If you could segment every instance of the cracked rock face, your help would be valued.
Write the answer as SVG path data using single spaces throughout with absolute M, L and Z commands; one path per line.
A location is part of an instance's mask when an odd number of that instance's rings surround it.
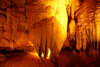
M 64 0 L 52 0 L 54 1 L 48 0 L 0 0 L 0 47 L 9 47 L 13 49 L 14 48 L 24 46 L 32 46 L 34 45 L 39 55 L 42 53 L 44 53 L 46 58 L 48 48 L 50 48 L 51 52 L 51 58 L 55 57 L 60 51 L 66 38 L 67 34 L 67 23 L 68 19 L 67 18 L 66 5 L 66 1 Z M 32 44 L 29 43 L 32 42 Z

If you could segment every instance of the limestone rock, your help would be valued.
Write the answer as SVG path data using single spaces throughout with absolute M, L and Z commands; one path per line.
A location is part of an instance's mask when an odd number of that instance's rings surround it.
M 67 32 L 67 16 L 66 5 L 66 1 L 64 0 L 53 0 L 55 1 L 47 0 L 1 0 L 0 3 L 0 21 L 0 46 L 3 47 L 9 47 L 13 49 L 17 47 L 33 46 L 27 42 L 31 41 L 33 45 L 34 44 L 39 55 L 42 51 L 46 56 L 47 52 L 47 49 L 50 48 L 51 50 L 51 57 L 55 57 L 60 51 L 66 38 Z

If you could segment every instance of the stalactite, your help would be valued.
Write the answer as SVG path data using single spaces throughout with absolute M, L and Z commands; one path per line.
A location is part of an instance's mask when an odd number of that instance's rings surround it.
M 87 41 L 86 40 L 87 34 L 86 33 L 86 29 L 83 29 L 82 34 L 82 38 L 83 50 L 86 50 L 86 45 Z
M 99 22 L 100 24 L 99 17 L 100 19 L 99 15 L 100 11 L 99 5 L 100 6 L 99 0 L 94 1 L 86 0 L 84 1 L 86 2 L 79 4 L 81 5 L 76 7 L 80 7 L 78 8 L 80 9 L 76 10 L 75 15 L 75 17 L 77 21 L 77 25 L 75 26 L 77 26 L 76 35 L 76 39 L 77 43 L 76 48 L 79 49 L 78 47 L 80 47 L 81 50 L 82 46 L 81 48 L 82 44 L 83 46 L 84 51 L 86 49 L 86 45 L 90 45 L 90 47 L 93 47 L 91 48 L 96 49 L 96 44 L 99 49 L 99 44 L 100 38 L 99 40 L 100 36 L 99 38 L 100 35 L 99 30 L 100 30 L 99 25 L 100 27 Z M 87 44 L 88 41 L 89 44 Z M 87 49 L 89 49 L 88 47 Z M 83 41 L 80 41 L 81 40 Z
M 96 12 L 96 17 L 95 15 L 96 20 L 95 18 L 96 25 L 96 29 L 97 33 L 96 32 L 97 40 L 97 50 L 100 49 L 99 47 L 100 43 L 100 9 L 97 9 Z
M 77 40 L 76 46 L 77 50 L 81 50 L 82 46 L 82 34 L 80 33 L 82 33 L 80 28 L 75 28 L 79 30 L 76 30 L 76 42 Z
M 96 35 L 96 30 L 95 32 L 96 29 L 94 23 L 93 24 L 93 49 L 95 49 L 95 45 L 96 39 L 95 41 Z

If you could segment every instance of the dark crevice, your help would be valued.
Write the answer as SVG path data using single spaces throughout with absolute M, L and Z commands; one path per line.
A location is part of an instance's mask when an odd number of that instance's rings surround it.
M 0 14 L 1 15 L 3 15 L 6 19 L 7 17 L 5 14 L 1 13 Z

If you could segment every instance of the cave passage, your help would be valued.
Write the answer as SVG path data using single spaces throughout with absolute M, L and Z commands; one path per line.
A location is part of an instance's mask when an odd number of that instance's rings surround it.
M 0 67 L 59 67 L 82 66 L 89 67 L 93 66 L 95 67 L 100 66 L 100 0 L 52 0 L 0 0 Z

